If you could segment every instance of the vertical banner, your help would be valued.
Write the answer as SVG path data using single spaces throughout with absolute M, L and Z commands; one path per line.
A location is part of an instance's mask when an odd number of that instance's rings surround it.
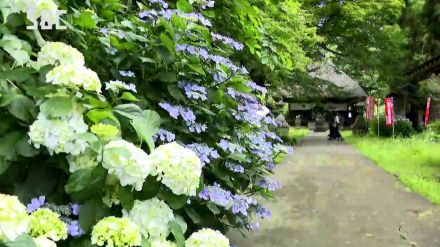
M 394 125 L 393 102 L 393 98 L 385 98 L 385 107 L 386 125 L 389 126 Z
M 366 99 L 366 119 L 370 121 L 372 120 L 374 116 L 375 98 L 372 96 L 367 96 Z
M 424 123 L 425 121 L 425 127 L 428 126 L 429 120 L 430 111 L 431 103 L 431 98 L 428 98 L 427 101 L 426 109 L 425 114 L 425 118 Z

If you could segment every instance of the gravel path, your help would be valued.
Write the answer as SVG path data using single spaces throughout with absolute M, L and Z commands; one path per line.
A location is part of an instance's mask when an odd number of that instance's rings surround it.
M 347 144 L 327 141 L 325 134 L 318 134 L 312 133 L 295 149 L 294 153 L 286 158 L 283 163 L 278 167 L 274 178 L 281 181 L 282 189 L 275 193 L 275 199 L 268 200 L 264 203 L 272 210 L 272 217 L 262 222 L 260 230 L 247 234 L 247 239 L 235 231 L 230 233 L 231 243 L 241 247 L 382 247 L 412 246 L 423 247 L 440 247 L 440 209 L 417 194 L 409 191 L 393 176 L 383 171 L 353 148 Z

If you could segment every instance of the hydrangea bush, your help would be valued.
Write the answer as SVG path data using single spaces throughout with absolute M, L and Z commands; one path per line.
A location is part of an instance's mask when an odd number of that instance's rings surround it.
M 229 240 L 223 235 L 230 227 L 252 229 L 258 225 L 258 219 L 270 217 L 270 212 L 254 198 L 258 195 L 267 196 L 281 185 L 266 178 L 275 167 L 274 158 L 285 149 L 280 146 L 281 139 L 272 132 L 278 125 L 264 102 L 267 89 L 252 82 L 246 69 L 233 61 L 234 54 L 247 48 L 240 43 L 217 32 L 209 19 L 216 2 L 203 0 L 187 1 L 142 0 L 138 1 L 108 0 L 95 1 L 12 0 L 0 3 L 1 19 L 5 24 L 0 28 L 0 178 L 0 242 L 12 247 L 16 243 L 25 243 L 29 246 L 146 246 L 229 246 Z M 61 21 L 68 30 L 27 30 L 31 17 L 29 11 L 43 18 L 58 8 L 69 12 Z

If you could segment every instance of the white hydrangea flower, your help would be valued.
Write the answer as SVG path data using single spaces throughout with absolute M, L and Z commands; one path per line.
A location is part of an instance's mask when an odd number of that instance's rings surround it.
M 198 188 L 202 171 L 202 165 L 200 159 L 193 151 L 182 146 L 173 141 L 172 143 L 164 144 L 153 150 L 150 156 L 155 169 L 154 173 L 157 173 L 163 184 L 170 188 L 174 194 L 179 195 L 196 196 L 196 189 Z
M 98 155 L 90 149 L 87 149 L 85 152 L 78 155 L 71 155 L 67 156 L 67 160 L 69 164 L 69 170 L 72 174 L 73 173 L 78 170 L 83 169 L 87 169 L 96 167 L 99 163 L 97 159 Z
M 176 244 L 170 241 L 165 240 L 161 239 L 157 239 L 150 241 L 150 243 L 151 247 L 176 247 Z
M 30 218 L 27 213 L 26 208 L 18 199 L 17 196 L 13 196 L 2 194 L 0 194 L 0 242 L 5 241 L 13 241 L 22 234 L 27 232 L 29 228 Z
M 185 247 L 228 247 L 230 246 L 228 238 L 218 231 L 206 228 L 194 233 L 185 241 Z
M 87 145 L 86 141 L 77 138 L 79 134 L 87 132 L 88 128 L 83 119 L 81 112 L 77 111 L 73 111 L 69 116 L 60 118 L 52 119 L 47 118 L 42 112 L 39 113 L 36 121 L 30 126 L 30 130 L 28 134 L 31 142 L 36 148 L 40 148 L 41 145 L 46 147 L 50 154 L 57 153 L 68 153 L 73 155 L 77 155 L 85 151 Z
M 120 90 L 132 91 L 136 93 L 137 92 L 136 87 L 134 84 L 128 84 L 123 82 L 119 80 L 113 80 L 105 83 L 106 87 L 106 88 L 104 89 L 113 91 L 116 94 L 118 94 Z
M 33 238 L 33 240 L 37 247 L 55 247 L 57 246 L 55 242 L 43 236 L 39 236 L 41 237 Z
M 169 222 L 174 220 L 174 216 L 173 212 L 166 203 L 156 198 L 144 201 L 140 201 L 136 200 L 133 207 L 130 212 L 125 216 L 128 217 L 139 226 L 140 229 L 143 236 L 148 239 L 164 239 L 168 236 L 169 232 L 169 228 L 168 226 Z
M 41 49 L 38 54 L 38 58 L 35 64 L 35 68 L 40 68 L 47 65 L 52 65 L 56 66 L 61 65 L 73 65 L 84 66 L 85 63 L 83 54 L 76 49 L 64 43 L 60 42 L 47 42 Z
M 55 23 L 58 16 L 57 12 L 59 8 L 53 0 L 7 0 L 11 13 L 17 13 L 21 12 L 23 13 L 27 13 L 28 17 L 38 18 L 42 16 L 47 16 Z
M 81 87 L 89 91 L 95 91 L 99 93 L 101 92 L 101 83 L 97 74 L 93 71 L 83 66 L 75 65 L 59 65 L 47 73 L 46 77 L 46 81 L 51 84 L 64 86 L 76 89 Z
M 146 178 L 150 173 L 152 168 L 149 157 L 143 150 L 124 140 L 116 140 L 110 142 L 104 146 L 103 160 L 102 164 L 104 168 L 108 169 L 109 174 L 115 174 L 119 179 L 122 186 L 130 185 L 134 186 L 136 190 L 140 191 Z

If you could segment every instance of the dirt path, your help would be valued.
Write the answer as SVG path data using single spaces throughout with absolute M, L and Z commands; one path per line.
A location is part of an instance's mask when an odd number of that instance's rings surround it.
M 248 238 L 243 238 L 237 231 L 230 234 L 231 242 L 239 247 L 368 247 L 394 247 L 399 246 L 440 247 L 440 209 L 418 195 L 409 191 L 393 176 L 383 171 L 353 148 L 345 144 L 327 141 L 324 134 L 311 134 L 295 150 L 294 154 L 286 158 L 281 166 L 277 168 L 275 179 L 281 181 L 283 188 L 275 193 L 275 199 L 264 202 L 272 211 L 272 217 L 262 223 L 259 231 L 248 234 Z M 407 237 L 408 241 L 402 240 L 402 235 Z

